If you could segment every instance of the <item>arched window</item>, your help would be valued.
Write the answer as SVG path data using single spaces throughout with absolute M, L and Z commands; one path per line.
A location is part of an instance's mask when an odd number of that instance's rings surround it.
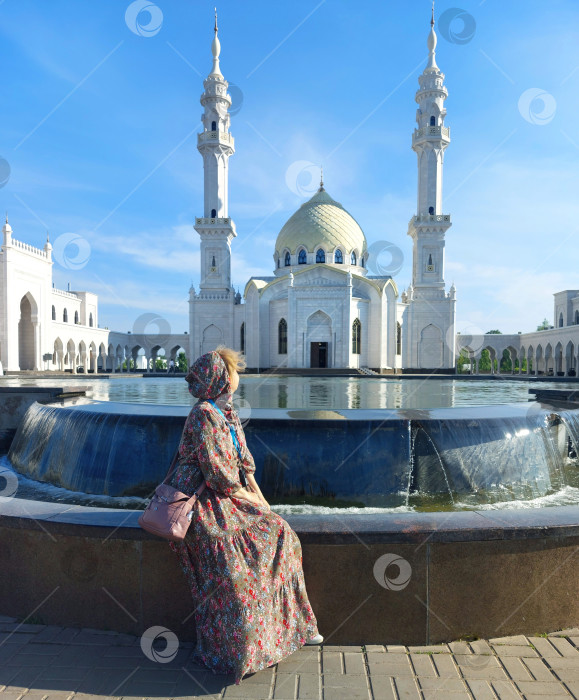
M 364 269 L 365 265 L 365 260 L 363 256 L 362 256 L 360 260 L 360 264 Z
M 285 254 L 284 263 L 286 267 L 291 265 L 291 257 L 289 252 L 286 252 Z
M 217 125 L 216 121 L 212 121 L 211 125 L 211 129 L 212 131 L 216 131 L 217 129 Z
M 320 248 L 317 252 L 316 255 L 316 263 L 325 263 L 325 254 L 324 250 Z
M 283 318 L 279 321 L 278 328 L 278 354 L 287 354 L 287 321 Z
M 89 315 L 89 326 L 92 327 L 93 327 L 93 316 L 92 311 Z
M 335 251 L 334 259 L 335 263 L 339 264 L 343 264 L 343 255 L 342 251 L 339 249 Z
M 431 126 L 435 126 L 436 125 L 436 121 L 435 116 L 431 116 L 430 119 L 430 124 Z
M 216 209 L 212 209 L 211 212 L 211 218 L 216 218 L 216 213 L 217 215 Z
M 56 319 L 56 310 L 54 305 L 52 305 L 52 320 L 55 321 Z
M 280 259 L 278 256 L 277 263 L 277 268 L 280 268 Z
M 576 310 L 575 315 L 575 325 L 579 325 L 579 310 Z
M 75 311 L 74 319 L 74 323 L 77 324 L 79 324 L 79 316 L 78 311 Z
M 68 322 L 68 313 L 66 307 L 63 312 L 63 322 Z
M 397 322 L 396 339 L 396 355 L 401 355 L 401 324 Z
M 307 262 L 307 257 L 306 250 L 302 248 L 299 252 L 298 257 L 298 264 L 306 264 Z
M 245 353 L 245 323 L 244 321 L 241 325 L 240 330 L 240 345 L 241 353 Z
M 434 208 L 435 207 L 431 206 L 429 208 L 429 214 L 432 215 L 434 214 Z
M 563 327 L 564 320 L 563 319 L 563 315 L 564 314 L 560 313 L 559 320 L 559 327 Z
M 352 250 L 351 257 L 351 264 L 355 266 L 356 265 L 357 265 L 356 253 L 353 251 Z
M 352 354 L 361 354 L 361 324 L 360 320 L 356 318 L 353 323 L 352 328 Z

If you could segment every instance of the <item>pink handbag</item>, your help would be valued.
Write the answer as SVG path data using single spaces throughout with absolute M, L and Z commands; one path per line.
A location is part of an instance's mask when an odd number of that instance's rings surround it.
M 172 541 L 183 541 L 190 525 L 193 514 L 192 509 L 199 496 L 205 488 L 205 480 L 191 497 L 167 484 L 166 482 L 177 460 L 178 450 L 162 483 L 156 488 L 155 493 L 146 508 L 138 519 L 138 523 L 141 528 L 150 533 Z

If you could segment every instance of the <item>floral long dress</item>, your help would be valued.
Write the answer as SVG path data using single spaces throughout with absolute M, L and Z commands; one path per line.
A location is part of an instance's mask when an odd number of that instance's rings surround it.
M 237 684 L 245 674 L 268 667 L 295 651 L 318 632 L 316 620 L 307 596 L 302 566 L 302 553 L 299 539 L 285 520 L 273 512 L 231 495 L 241 487 L 239 469 L 253 474 L 255 466 L 238 416 L 230 401 L 228 375 L 220 356 L 214 351 L 197 359 L 197 381 L 189 375 L 190 391 L 196 396 L 211 394 L 226 386 L 225 393 L 215 397 L 224 417 L 206 400 L 199 401 L 192 409 L 185 424 L 179 450 L 178 467 L 170 482 L 172 486 L 190 495 L 205 481 L 206 487 L 194 507 L 192 521 L 184 542 L 169 542 L 186 576 L 193 599 L 197 638 L 195 657 L 215 672 L 234 674 Z M 234 426 L 241 448 L 241 459 L 234 445 L 227 421 Z M 215 372 L 221 373 L 222 381 L 214 382 Z

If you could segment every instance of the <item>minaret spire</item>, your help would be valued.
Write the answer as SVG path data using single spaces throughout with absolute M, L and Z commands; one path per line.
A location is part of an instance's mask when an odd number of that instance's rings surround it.
M 324 190 L 323 173 L 323 166 L 320 166 L 321 173 L 320 174 L 320 186 L 319 191 L 323 191 Z
M 217 11 L 215 6 L 214 38 L 212 44 L 213 65 L 212 70 L 210 75 L 213 75 L 223 77 L 220 70 L 219 63 L 219 57 L 221 48 L 220 43 L 218 36 Z
M 197 147 L 203 158 L 204 188 L 204 207 L 203 216 L 196 218 L 195 230 L 199 233 L 201 240 L 201 271 L 200 294 L 220 292 L 233 299 L 235 291 L 231 285 L 231 257 L 230 242 L 236 236 L 235 227 L 229 216 L 228 207 L 228 176 L 229 158 L 234 152 L 234 140 L 230 132 L 230 116 L 231 98 L 227 92 L 228 84 L 220 70 L 219 59 L 221 48 L 218 36 L 218 24 L 217 11 L 215 7 L 214 34 L 212 45 L 213 64 L 212 70 L 204 82 L 204 90 L 200 100 L 204 110 L 202 115 L 203 131 L 198 136 Z

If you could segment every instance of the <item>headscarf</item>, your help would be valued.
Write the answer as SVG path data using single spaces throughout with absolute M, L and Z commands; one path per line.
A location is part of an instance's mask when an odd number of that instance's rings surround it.
M 185 378 L 189 385 L 189 392 L 194 396 L 202 400 L 216 400 L 220 398 L 219 404 L 221 408 L 231 409 L 231 384 L 228 369 L 221 355 L 214 350 L 199 357 L 190 368 Z

